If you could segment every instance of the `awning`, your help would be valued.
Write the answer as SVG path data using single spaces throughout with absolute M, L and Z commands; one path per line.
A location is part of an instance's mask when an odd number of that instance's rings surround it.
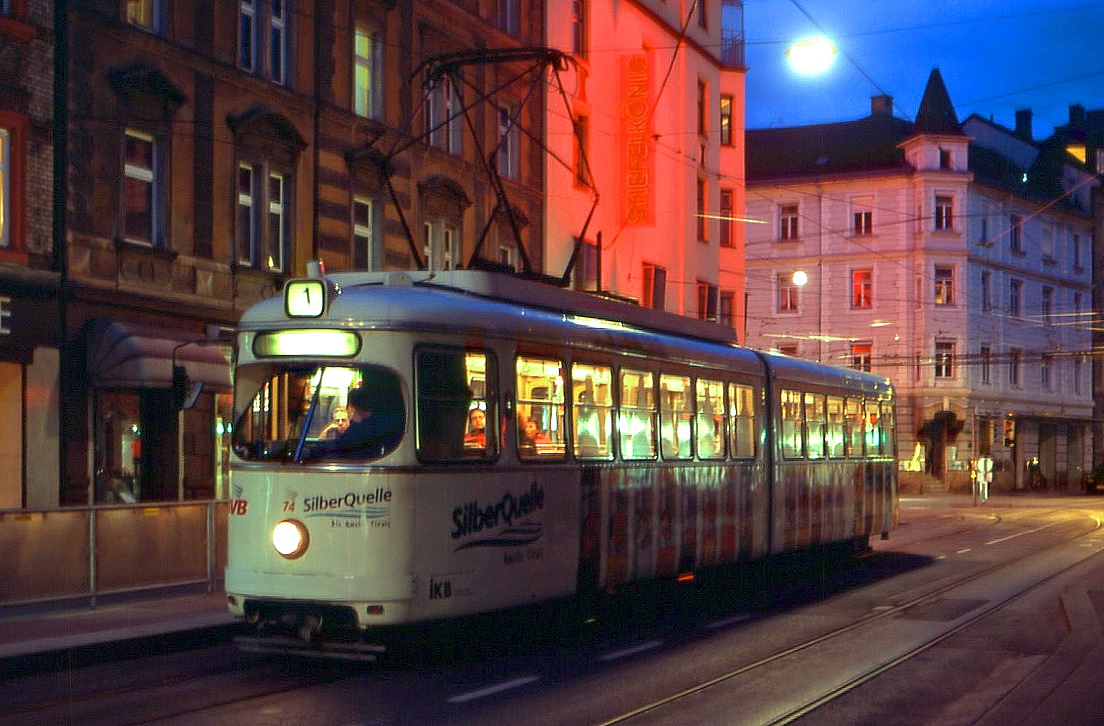
M 199 333 L 163 326 L 93 320 L 88 324 L 87 335 L 88 368 L 95 386 L 102 388 L 170 388 L 172 380 L 172 362 L 175 358 L 176 364 L 185 366 L 190 382 L 202 381 L 207 389 L 231 391 L 230 366 L 220 345 L 208 341 Z

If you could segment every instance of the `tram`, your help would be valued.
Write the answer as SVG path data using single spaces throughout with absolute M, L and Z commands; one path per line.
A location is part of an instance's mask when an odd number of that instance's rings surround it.
M 287 281 L 283 293 L 246 311 L 237 332 L 226 592 L 231 612 L 259 628 L 250 644 L 298 642 L 315 652 L 340 639 L 348 657 L 373 658 L 369 634 L 375 628 L 472 615 L 587 593 L 612 591 L 643 580 L 687 576 L 705 568 L 836 543 L 868 548 L 871 535 L 886 535 L 897 523 L 894 391 L 886 377 L 740 348 L 725 327 L 494 272 L 476 270 L 323 274 Z

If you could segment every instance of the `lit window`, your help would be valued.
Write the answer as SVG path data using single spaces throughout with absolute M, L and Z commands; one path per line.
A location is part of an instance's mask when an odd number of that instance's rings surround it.
M 872 308 L 872 270 L 852 270 L 852 284 L 851 307 L 857 309 Z
M 378 70 L 379 41 L 377 35 L 367 28 L 358 25 L 354 32 L 354 48 L 353 110 L 356 115 L 366 118 L 375 118 L 378 92 L 376 88 L 382 77 Z
M 872 371 L 872 343 L 869 342 L 851 343 L 851 363 L 850 367 L 857 370 L 868 372 Z
M 719 101 L 720 118 L 719 122 L 720 142 L 721 146 L 731 146 L 733 142 L 733 97 L 730 95 L 721 95 Z
M 423 252 L 428 270 L 450 270 L 455 268 L 458 251 L 459 237 L 456 226 L 447 220 L 439 218 L 430 218 L 424 224 Z
M 954 267 L 948 267 L 936 266 L 934 269 L 934 301 L 936 305 L 954 305 Z
M 159 32 L 160 17 L 160 9 L 158 0 L 126 0 L 126 21 L 132 25 L 154 32 Z
M 239 163 L 237 174 L 236 256 L 238 264 L 276 272 L 285 271 L 290 226 L 291 178 L 287 173 L 269 167 L 264 163 L 244 161 Z
M 257 229 L 255 200 L 257 195 L 255 187 L 255 176 L 253 166 L 242 162 L 239 166 L 237 178 L 237 218 L 235 234 L 236 238 L 237 262 L 243 265 L 252 266 L 255 259 Z
M 935 348 L 934 374 L 936 378 L 952 378 L 954 374 L 953 364 L 954 366 L 955 343 L 952 341 L 936 341 Z
M 265 268 L 274 271 L 281 271 L 285 269 L 286 234 L 287 234 L 286 180 L 283 174 L 276 172 L 270 172 L 268 176 L 268 223 L 265 241 L 266 245 Z
M 857 237 L 873 235 L 872 223 L 873 219 L 872 214 L 872 199 L 857 199 L 852 201 L 852 235 Z

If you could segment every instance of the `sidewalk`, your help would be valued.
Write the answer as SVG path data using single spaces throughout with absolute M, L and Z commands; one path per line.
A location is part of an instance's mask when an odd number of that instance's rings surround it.
M 140 649 L 152 639 L 172 637 L 185 640 L 189 638 L 211 641 L 220 637 L 228 638 L 235 621 L 228 611 L 223 592 L 210 594 L 175 594 L 159 597 L 107 603 L 93 608 L 85 601 L 41 608 L 28 612 L 7 611 L 0 607 L 0 677 L 19 670 L 20 663 L 31 667 L 31 660 L 53 659 L 82 651 L 94 652 L 98 647 L 109 646 L 116 650 Z

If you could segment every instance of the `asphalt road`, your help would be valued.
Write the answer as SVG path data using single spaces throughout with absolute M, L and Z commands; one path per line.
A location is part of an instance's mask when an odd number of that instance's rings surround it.
M 717 574 L 688 586 L 664 586 L 612 599 L 586 617 L 563 604 L 400 633 L 383 662 L 373 664 L 322 663 L 295 658 L 247 655 L 216 638 L 187 649 L 116 659 L 86 659 L 52 671 L 0 681 L 0 724 L 447 724 L 879 724 L 1104 724 L 1104 641 L 1100 624 L 1104 606 L 1104 497 L 1005 497 L 975 508 L 967 498 L 905 499 L 901 527 L 870 556 L 857 561 L 819 555 L 787 558 Z

